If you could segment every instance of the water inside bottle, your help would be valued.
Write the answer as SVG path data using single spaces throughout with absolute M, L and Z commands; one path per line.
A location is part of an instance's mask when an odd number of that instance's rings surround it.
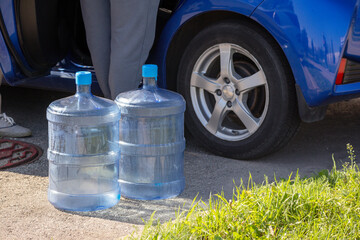
M 49 146 L 48 150 L 49 168 L 49 178 L 48 199 L 54 206 L 60 209 L 75 211 L 89 211 L 102 209 L 114 206 L 120 200 L 120 190 L 118 182 L 118 171 L 120 154 L 118 142 L 119 140 L 119 125 L 120 113 L 118 107 L 113 101 L 93 96 L 90 92 L 90 85 L 80 85 L 92 83 L 87 78 L 90 73 L 86 73 L 87 76 L 82 76 L 79 80 L 79 84 L 75 95 L 55 101 L 48 107 L 47 112 L 49 135 Z
M 181 95 L 164 89 L 157 88 L 156 83 L 156 66 L 145 66 L 145 75 L 143 70 L 143 85 L 142 89 L 126 92 L 118 95 L 115 101 L 118 105 L 121 112 L 120 127 L 120 133 L 119 137 L 120 141 L 121 157 L 119 163 L 119 181 L 122 191 L 122 195 L 128 198 L 146 200 L 163 199 L 179 195 L 183 190 L 185 186 L 184 169 L 184 150 L 185 146 L 184 131 L 184 120 L 185 102 Z

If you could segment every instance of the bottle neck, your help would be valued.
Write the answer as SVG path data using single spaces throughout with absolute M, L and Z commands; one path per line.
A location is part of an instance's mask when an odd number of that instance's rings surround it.
M 76 85 L 76 94 L 80 94 L 82 95 L 87 94 L 91 95 L 91 85 Z
M 142 88 L 147 90 L 152 89 L 156 89 L 157 87 L 157 82 L 155 78 L 150 78 L 144 77 L 143 80 L 143 86 Z

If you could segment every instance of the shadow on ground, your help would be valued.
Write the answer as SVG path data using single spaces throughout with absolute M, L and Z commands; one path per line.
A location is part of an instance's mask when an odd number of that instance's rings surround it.
M 110 209 L 89 213 L 70 213 L 138 224 L 142 224 L 142 219 L 147 220 L 154 211 L 156 211 L 155 219 L 166 220 L 175 216 L 175 211 L 180 207 L 188 208 L 194 197 L 208 199 L 210 193 L 217 193 L 223 191 L 226 197 L 230 198 L 234 187 L 234 183 L 239 184 L 241 179 L 247 182 L 250 171 L 254 181 L 261 184 L 266 174 L 271 181 L 275 174 L 277 178 L 287 178 L 291 172 L 299 171 L 301 176 L 309 176 L 323 169 L 331 169 L 333 165 L 332 156 L 339 162 L 347 159 L 346 144 L 351 143 L 354 147 L 355 151 L 360 148 L 360 122 L 360 99 L 331 105 L 324 120 L 316 123 L 308 124 L 302 123 L 298 133 L 287 146 L 278 152 L 264 158 L 252 161 L 245 161 L 229 159 L 213 155 L 199 147 L 191 137 L 187 137 L 187 146 L 185 154 L 185 167 L 186 187 L 183 193 L 178 197 L 170 200 L 152 201 L 134 201 L 122 199 L 118 205 Z M 46 108 L 52 101 L 72 94 L 20 88 L 2 87 L 0 90 L 3 96 L 3 112 L 14 118 L 18 124 L 31 128 L 34 136 L 20 140 L 40 146 L 46 154 L 48 136 L 47 131 Z M 47 177 L 48 173 L 48 165 L 45 154 L 37 161 L 29 164 L 6 170 L 17 173 Z

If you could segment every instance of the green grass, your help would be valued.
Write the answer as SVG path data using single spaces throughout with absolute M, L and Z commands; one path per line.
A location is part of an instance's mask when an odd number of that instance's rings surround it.
M 151 219 L 146 225 L 142 233 L 131 239 L 228 239 L 360 239 L 360 173 L 355 161 L 355 156 L 352 146 L 348 145 L 348 150 L 350 162 L 344 164 L 342 169 L 338 170 L 335 165 L 331 171 L 325 170 L 310 178 L 301 178 L 298 173 L 294 176 L 271 183 L 266 179 L 263 184 L 254 184 L 250 178 L 248 185 L 242 184 L 235 188 L 232 199 L 227 201 L 222 194 L 211 197 L 209 201 L 194 201 L 190 210 L 178 212 L 176 219 L 162 224 Z

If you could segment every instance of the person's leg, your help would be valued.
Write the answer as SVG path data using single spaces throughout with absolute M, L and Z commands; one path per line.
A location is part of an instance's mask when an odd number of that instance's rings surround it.
M 154 40 L 156 23 L 157 12 L 159 4 L 159 0 L 110 0 L 111 16 L 111 48 L 109 76 L 109 85 L 112 99 L 114 99 L 119 93 L 138 88 L 141 78 L 141 66 L 145 63 Z
M 84 23 L 85 27 L 88 46 L 91 54 L 92 60 L 96 74 L 97 79 L 99 83 L 101 89 L 105 97 L 109 98 L 111 97 L 108 82 L 110 59 L 110 43 L 111 39 L 110 22 L 110 4 L 109 0 L 81 0 L 81 6 Z

